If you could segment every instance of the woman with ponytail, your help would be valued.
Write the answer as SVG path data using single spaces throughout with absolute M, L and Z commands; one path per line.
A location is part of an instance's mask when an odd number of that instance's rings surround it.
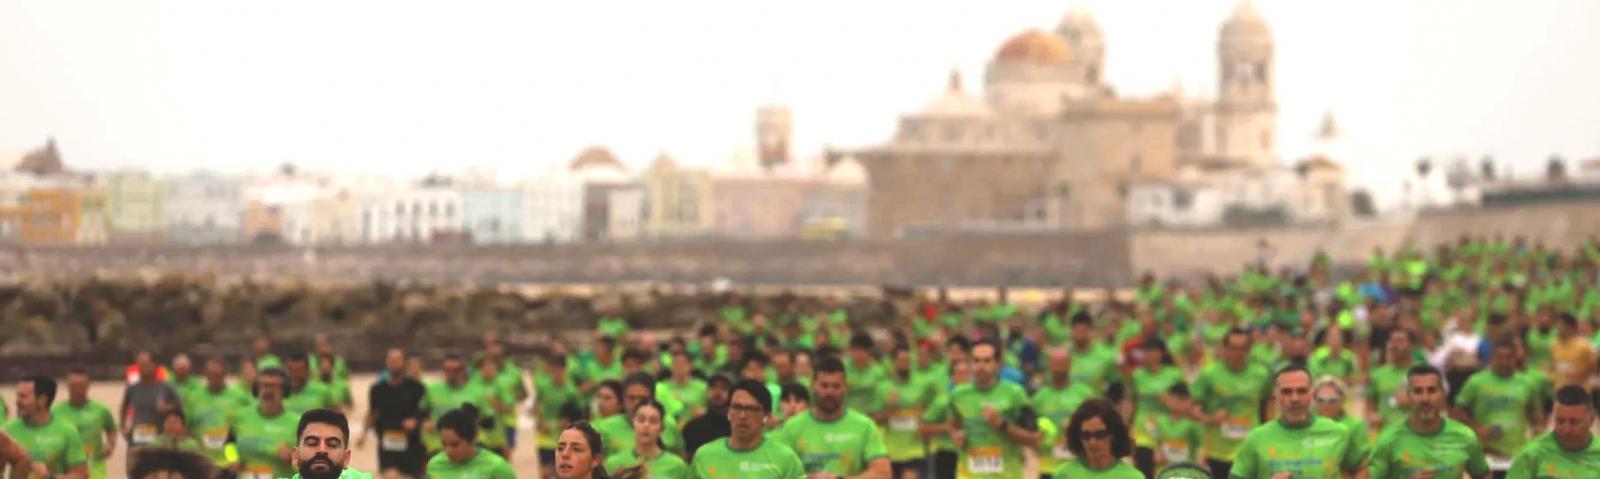
M 625 467 L 642 466 L 646 475 L 652 479 L 691 479 L 687 463 L 677 456 L 664 450 L 661 437 L 664 426 L 664 407 L 654 400 L 646 400 L 637 405 L 630 418 L 632 423 L 634 443 L 632 449 L 625 449 L 607 458 L 604 463 L 606 469 L 617 472 L 619 476 Z
M 500 456 L 477 446 L 480 417 L 479 411 L 474 405 L 465 404 L 461 408 L 449 411 L 440 417 L 437 428 L 443 450 L 427 463 L 427 477 L 435 479 L 453 479 L 466 477 L 496 479 L 516 479 L 516 475 L 508 462 Z

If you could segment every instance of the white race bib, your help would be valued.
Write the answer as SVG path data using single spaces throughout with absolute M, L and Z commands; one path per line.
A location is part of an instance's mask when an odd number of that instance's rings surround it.
M 969 472 L 973 474 L 1000 474 L 1004 472 L 1004 457 L 1000 448 L 996 447 L 982 447 L 975 448 L 968 453 L 967 464 Z
M 407 450 L 409 445 L 407 435 L 404 431 L 396 430 L 383 431 L 380 441 L 380 446 L 383 451 L 394 452 L 402 452 Z
M 241 472 L 240 479 L 276 479 L 273 472 L 269 468 L 264 470 L 249 470 Z
M 155 442 L 158 437 L 158 432 L 155 426 L 151 425 L 139 425 L 134 428 L 132 435 L 132 440 L 135 445 L 146 445 Z
M 1189 459 L 1190 448 L 1185 444 L 1169 442 L 1161 445 L 1161 450 L 1165 458 L 1167 463 L 1187 462 Z
M 225 446 L 227 439 L 227 431 L 219 431 L 217 432 L 210 432 L 202 435 L 202 442 L 205 448 L 213 450 L 221 449 Z
M 1494 455 L 1486 455 L 1487 462 L 1491 471 L 1509 471 L 1512 462 L 1511 458 Z
M 1222 431 L 1222 436 L 1227 439 L 1236 440 L 1242 439 L 1246 437 L 1252 428 L 1249 419 L 1236 419 L 1230 418 L 1223 424 Z
M 896 432 L 916 432 L 920 424 L 919 418 L 914 416 L 896 416 L 889 419 L 889 430 Z

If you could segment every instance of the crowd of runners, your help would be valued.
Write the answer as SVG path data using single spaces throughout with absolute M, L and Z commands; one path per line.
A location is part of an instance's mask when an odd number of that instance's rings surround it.
M 349 478 L 354 477 L 762 479 L 1240 478 L 1427 477 L 1600 478 L 1600 443 L 1594 442 L 1600 333 L 1600 244 L 1593 240 L 1566 252 L 1513 240 L 1484 238 L 1424 250 L 1376 251 L 1355 274 L 1335 275 L 1330 258 L 1319 254 L 1301 267 L 1277 271 L 1255 266 L 1232 276 L 1187 280 L 1144 278 L 1130 297 L 1086 304 L 1068 298 L 1035 311 L 1008 304 L 952 304 L 930 301 L 889 328 L 864 328 L 842 311 L 753 311 L 736 299 L 689 331 L 636 331 L 626 317 L 599 317 L 588 341 L 545 340 L 530 355 L 511 357 L 496 331 L 485 333 L 480 348 L 430 361 L 393 348 L 369 391 L 354 391 L 338 346 L 322 338 L 308 351 L 278 351 L 263 337 L 244 358 L 138 355 L 116 409 L 88 398 L 90 376 L 81 368 L 59 378 L 31 376 L 18 384 L 0 442 L 11 477 Z M 376 443 L 377 471 L 349 468 L 353 448 Z M 539 473 L 511 466 L 516 448 L 538 449 Z M 128 470 L 107 471 L 106 460 L 118 447 L 129 450 Z M 355 393 L 368 398 L 357 411 Z

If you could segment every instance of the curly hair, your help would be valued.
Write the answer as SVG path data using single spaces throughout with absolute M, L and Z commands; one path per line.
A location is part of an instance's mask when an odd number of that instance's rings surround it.
M 1132 443 L 1128 428 L 1111 401 L 1099 397 L 1085 402 L 1071 415 L 1066 434 L 1068 448 L 1074 455 L 1081 457 L 1085 455 L 1083 443 L 1083 424 L 1092 418 L 1100 418 L 1111 435 L 1112 454 L 1119 459 L 1131 455 Z

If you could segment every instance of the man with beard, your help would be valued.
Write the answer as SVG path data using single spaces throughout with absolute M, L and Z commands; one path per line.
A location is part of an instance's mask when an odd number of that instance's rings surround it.
M 188 419 L 188 428 L 201 444 L 201 453 L 218 465 L 227 464 L 226 449 L 231 423 L 236 414 L 249 407 L 252 400 L 250 393 L 240 386 L 227 384 L 225 365 L 220 357 L 210 357 L 205 362 L 205 384 L 186 400 L 184 413 Z
M 1595 412 L 1592 396 L 1581 386 L 1567 384 L 1554 393 L 1553 431 L 1537 438 L 1522 449 L 1514 459 L 1507 477 L 1513 479 L 1595 477 L 1596 471 L 1600 471 L 1600 441 L 1595 441 L 1591 428 L 1594 420 Z
M 350 452 L 347 440 L 349 432 L 348 421 L 342 413 L 327 409 L 312 409 L 302 414 L 297 427 L 297 440 L 294 455 L 294 462 L 298 471 L 291 479 L 354 479 L 371 478 L 369 474 L 346 468 L 350 458 Z
M 1072 381 L 1087 386 L 1092 390 L 1101 391 L 1111 383 L 1120 381 L 1116 366 L 1116 353 L 1114 349 L 1095 337 L 1093 319 L 1087 312 L 1080 312 L 1071 319 L 1071 342 L 1069 348 L 1072 359 L 1071 366 Z
M 1348 428 L 1329 419 L 1316 416 L 1311 412 L 1312 382 L 1310 374 L 1303 366 L 1291 365 L 1278 372 L 1274 379 L 1273 395 L 1279 415 L 1278 419 L 1255 428 L 1248 434 L 1240 445 L 1230 470 L 1230 477 L 1246 479 L 1258 479 L 1290 477 L 1333 478 L 1346 474 L 1355 474 L 1361 466 L 1362 458 L 1357 448 L 1353 446 Z
M 1023 449 L 1037 446 L 1040 437 L 1036 419 L 1032 417 L 1030 401 L 1022 387 L 1014 383 L 999 381 L 1001 347 L 992 340 L 982 340 L 972 347 L 971 356 L 974 378 L 973 383 L 956 386 L 950 394 L 948 420 L 951 433 L 960 448 L 958 477 L 979 479 L 1020 477 L 1024 464 Z
M 1409 329 L 1398 329 L 1391 334 L 1385 344 L 1385 364 L 1370 371 L 1366 398 L 1368 422 L 1382 430 L 1406 420 L 1409 401 L 1403 386 L 1406 373 L 1412 365 L 1414 359 L 1413 348 L 1416 341 L 1416 333 Z
M 19 383 L 16 392 L 16 404 L 18 416 L 5 424 L 4 431 L 28 452 L 33 461 L 31 469 L 34 477 L 54 477 L 61 476 L 78 479 L 87 477 L 87 460 L 84 447 L 76 427 L 67 421 L 51 413 L 51 406 L 57 394 L 57 383 L 48 377 L 31 376 Z
M 1385 430 L 1375 444 L 1368 466 L 1369 476 L 1378 479 L 1425 476 L 1459 478 L 1465 473 L 1476 479 L 1487 478 L 1490 471 L 1481 444 L 1472 429 L 1461 423 L 1445 417 L 1445 389 L 1443 374 L 1430 365 L 1417 365 L 1408 370 L 1406 387 L 1412 406 L 1407 422 Z
M 731 431 L 728 408 L 729 399 L 731 392 L 732 380 L 726 375 L 717 375 L 710 378 L 706 395 L 707 407 L 705 413 L 685 424 L 683 433 L 686 457 L 692 462 L 698 448 L 720 438 L 727 437 Z
M 420 435 L 420 425 L 427 417 L 420 404 L 427 393 L 421 383 L 405 374 L 406 358 L 404 350 L 392 347 L 386 354 L 386 377 L 381 381 L 374 383 L 369 391 L 369 408 L 362 434 L 357 439 L 357 447 L 364 447 L 367 431 L 377 431 L 380 441 L 377 454 L 380 473 L 396 472 L 413 477 L 421 477 L 427 459 Z
M 1200 412 L 1197 418 L 1205 427 L 1204 447 L 1207 463 L 1214 477 L 1227 477 L 1240 443 L 1258 423 L 1261 398 L 1270 393 L 1270 373 L 1261 365 L 1247 360 L 1253 341 L 1249 329 L 1232 329 L 1221 339 L 1221 362 L 1215 362 L 1203 368 L 1193 383 L 1192 393 Z
M 301 352 L 295 352 L 288 355 L 285 360 L 285 370 L 289 379 L 289 384 L 284 402 L 288 410 L 296 414 L 313 409 L 324 408 L 336 408 L 334 397 L 330 390 L 329 385 L 312 377 L 309 362 L 309 355 Z
M 860 412 L 848 409 L 844 404 L 849 386 L 844 364 L 836 357 L 825 357 L 818 362 L 813 379 L 813 397 L 811 410 L 789 419 L 775 435 L 775 439 L 794 450 L 799 455 L 809 479 L 890 479 L 891 464 L 884 441 L 873 420 Z M 903 364 L 909 369 L 909 358 Z
M 701 479 L 800 479 L 806 477 L 805 468 L 793 450 L 777 441 L 767 441 L 764 434 L 765 426 L 773 401 L 765 385 L 759 381 L 741 380 L 732 389 L 728 402 L 726 417 L 731 426 L 731 433 L 727 438 L 716 440 L 696 450 L 690 467 L 694 477 Z
M 1458 393 L 1455 418 L 1475 431 L 1476 435 L 1484 445 L 1486 454 L 1501 464 L 1499 475 L 1504 476 L 1504 464 L 1529 442 L 1529 433 L 1535 426 L 1544 424 L 1542 406 L 1537 399 L 1535 387 L 1517 372 L 1519 345 L 1515 337 L 1506 334 L 1493 343 L 1490 368 L 1473 374 Z
M 285 477 L 294 474 L 292 463 L 298 418 L 297 414 L 286 412 L 283 400 L 288 381 L 287 375 L 280 369 L 272 368 L 261 371 L 256 379 L 255 389 L 257 407 L 245 409 L 238 414 L 233 423 L 231 436 L 237 451 L 237 460 L 229 467 L 239 479 L 265 479 Z

